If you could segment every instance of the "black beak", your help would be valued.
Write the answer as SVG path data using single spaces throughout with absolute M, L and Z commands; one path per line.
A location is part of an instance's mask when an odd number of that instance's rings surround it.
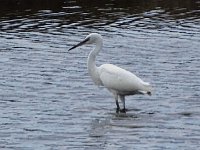
M 90 38 L 86 38 L 86 39 L 82 41 L 68 50 L 69 51 L 73 49 L 86 43 L 89 39 Z

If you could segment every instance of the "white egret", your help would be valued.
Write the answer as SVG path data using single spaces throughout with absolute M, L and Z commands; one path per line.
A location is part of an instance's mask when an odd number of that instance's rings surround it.
M 114 96 L 116 102 L 117 110 L 119 112 L 120 108 L 118 101 L 119 97 L 123 105 L 123 109 L 121 109 L 122 113 L 126 111 L 125 104 L 125 96 L 129 95 L 142 94 L 146 94 L 151 95 L 152 89 L 151 85 L 149 83 L 145 82 L 141 79 L 132 73 L 128 71 L 114 65 L 110 64 L 104 64 L 98 67 L 96 65 L 95 61 L 96 57 L 101 49 L 102 49 L 103 44 L 103 40 L 101 35 L 96 33 L 91 33 L 81 42 L 74 46 L 67 51 L 69 51 L 75 48 L 84 44 L 96 44 L 96 46 L 89 54 L 87 62 L 88 70 L 89 74 L 91 77 L 94 83 L 99 86 L 103 86 L 107 88 Z

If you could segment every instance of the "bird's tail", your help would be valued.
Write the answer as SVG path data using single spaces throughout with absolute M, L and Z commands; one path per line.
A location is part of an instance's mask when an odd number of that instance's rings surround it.
M 151 95 L 153 90 L 153 88 L 149 83 L 145 82 L 143 82 L 143 90 L 147 93 L 145 94 Z

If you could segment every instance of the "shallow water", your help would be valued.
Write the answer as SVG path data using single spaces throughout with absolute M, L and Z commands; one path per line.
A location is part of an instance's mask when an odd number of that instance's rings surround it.
M 188 0 L 184 1 L 120 1 L 122 0 L 109 2 L 103 0 L 101 3 L 78 1 L 70 1 L 64 2 L 60 0 L 40 3 L 36 0 L 30 4 L 23 0 L 16 5 L 11 1 L 6 1 L 1 5 L 0 22 L 0 69 L 1 73 L 0 78 L 0 149 L 31 150 L 36 149 L 45 150 L 49 149 L 56 150 L 81 149 L 85 150 L 104 149 L 108 150 L 113 149 L 121 150 L 134 149 L 143 150 L 150 149 L 159 150 L 168 149 L 195 150 L 200 147 L 200 100 L 200 77 L 200 55 L 199 51 L 200 43 L 200 1 Z M 132 96 L 126 98 L 127 114 L 115 113 L 115 103 L 112 96 L 106 89 L 96 87 L 92 82 L 87 72 L 86 62 L 88 53 L 93 46 L 83 46 L 70 52 L 66 50 L 83 39 L 90 32 L 98 32 L 104 37 L 104 48 L 97 58 L 97 64 L 112 63 L 129 70 L 152 84 L 155 90 L 152 96 Z

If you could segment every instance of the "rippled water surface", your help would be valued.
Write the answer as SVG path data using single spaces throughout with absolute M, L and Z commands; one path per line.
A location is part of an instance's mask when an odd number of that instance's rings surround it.
M 98 3 L 91 1 L 61 1 L 18 1 L 2 0 L 0 19 L 0 113 L 0 149 L 31 150 L 39 149 L 44 150 L 66 150 L 71 149 L 96 150 L 100 149 L 113 150 L 125 150 L 130 149 L 145 150 L 149 149 L 158 150 L 168 149 L 193 150 L 199 149 L 200 145 L 200 61 L 200 0 L 155 1 L 136 1 L 123 0 L 109 2 L 104 0 Z M 126 98 L 127 114 L 115 113 L 115 103 L 113 97 L 106 89 L 96 87 L 88 75 L 86 64 L 87 56 L 93 46 L 83 46 L 70 52 L 66 50 L 86 37 L 87 33 L 96 32 L 102 34 L 104 41 L 104 48 L 97 58 L 97 64 L 110 63 L 115 64 L 132 72 L 154 85 L 154 92 L 152 96 L 132 96 Z

